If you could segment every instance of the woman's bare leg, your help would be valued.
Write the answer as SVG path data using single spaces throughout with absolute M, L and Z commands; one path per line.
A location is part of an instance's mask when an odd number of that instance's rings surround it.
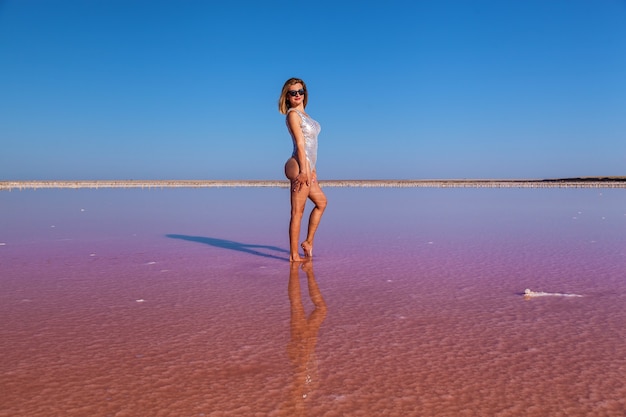
M 298 249 L 298 243 L 300 236 L 301 224 L 308 194 L 310 187 L 303 184 L 297 184 L 295 180 L 299 172 L 299 166 L 297 160 L 292 157 L 285 163 L 285 174 L 291 182 L 290 190 L 291 210 L 291 214 L 289 226 L 290 258 L 290 262 L 302 262 L 306 260 L 301 258 Z
M 305 257 L 312 257 L 314 237 L 327 204 L 327 199 L 319 185 L 315 176 L 311 182 L 311 185 L 308 196 L 315 205 L 310 215 L 309 219 L 307 237 L 305 241 L 301 245 L 305 253 Z
M 306 259 L 301 258 L 298 251 L 298 243 L 300 235 L 301 225 L 308 194 L 310 187 L 303 184 L 299 191 L 294 181 L 291 181 L 291 217 L 289 227 L 290 253 L 290 262 L 301 262 Z

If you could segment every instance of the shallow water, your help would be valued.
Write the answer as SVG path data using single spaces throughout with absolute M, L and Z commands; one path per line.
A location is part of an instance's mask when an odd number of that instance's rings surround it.
M 0 416 L 375 416 L 622 416 L 626 414 L 626 276 L 626 194 L 623 190 L 555 189 L 326 189 L 330 202 L 317 238 L 314 263 L 304 270 L 291 268 L 287 259 L 288 190 L 279 189 L 48 190 L 0 192 Z M 524 290 L 579 294 L 583 296 L 523 298 Z

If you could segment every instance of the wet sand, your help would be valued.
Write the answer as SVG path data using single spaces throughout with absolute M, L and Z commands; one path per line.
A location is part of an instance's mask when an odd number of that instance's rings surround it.
M 287 260 L 288 191 L 283 189 L 115 189 L 43 190 L 0 193 L 0 416 L 374 416 L 623 416 L 626 412 L 626 325 L 626 197 L 621 189 L 359 189 L 327 188 L 330 205 L 318 235 L 314 262 L 304 270 L 292 268 Z M 583 295 L 579 297 L 523 297 L 526 288 L 541 292 Z

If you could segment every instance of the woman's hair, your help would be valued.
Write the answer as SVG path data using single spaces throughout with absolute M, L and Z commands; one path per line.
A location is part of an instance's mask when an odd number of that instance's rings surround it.
M 306 85 L 304 81 L 298 78 L 289 78 L 285 83 L 283 87 L 278 103 L 278 109 L 281 114 L 286 114 L 290 106 L 289 101 L 287 95 L 289 90 L 291 86 L 298 83 L 302 84 L 303 88 L 305 92 L 304 96 L 303 105 L 306 109 L 308 98 L 308 94 Z

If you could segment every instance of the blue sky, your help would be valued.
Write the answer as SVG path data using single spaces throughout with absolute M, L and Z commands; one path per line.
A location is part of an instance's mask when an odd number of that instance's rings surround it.
M 323 1 L 308 2 L 278 1 L 0 0 L 0 180 L 62 179 L 279 179 L 292 145 L 276 103 L 283 82 L 292 75 L 305 79 L 310 93 L 308 112 L 322 124 L 317 167 L 320 179 L 531 178 L 626 175 L 626 0 L 541 0 Z

